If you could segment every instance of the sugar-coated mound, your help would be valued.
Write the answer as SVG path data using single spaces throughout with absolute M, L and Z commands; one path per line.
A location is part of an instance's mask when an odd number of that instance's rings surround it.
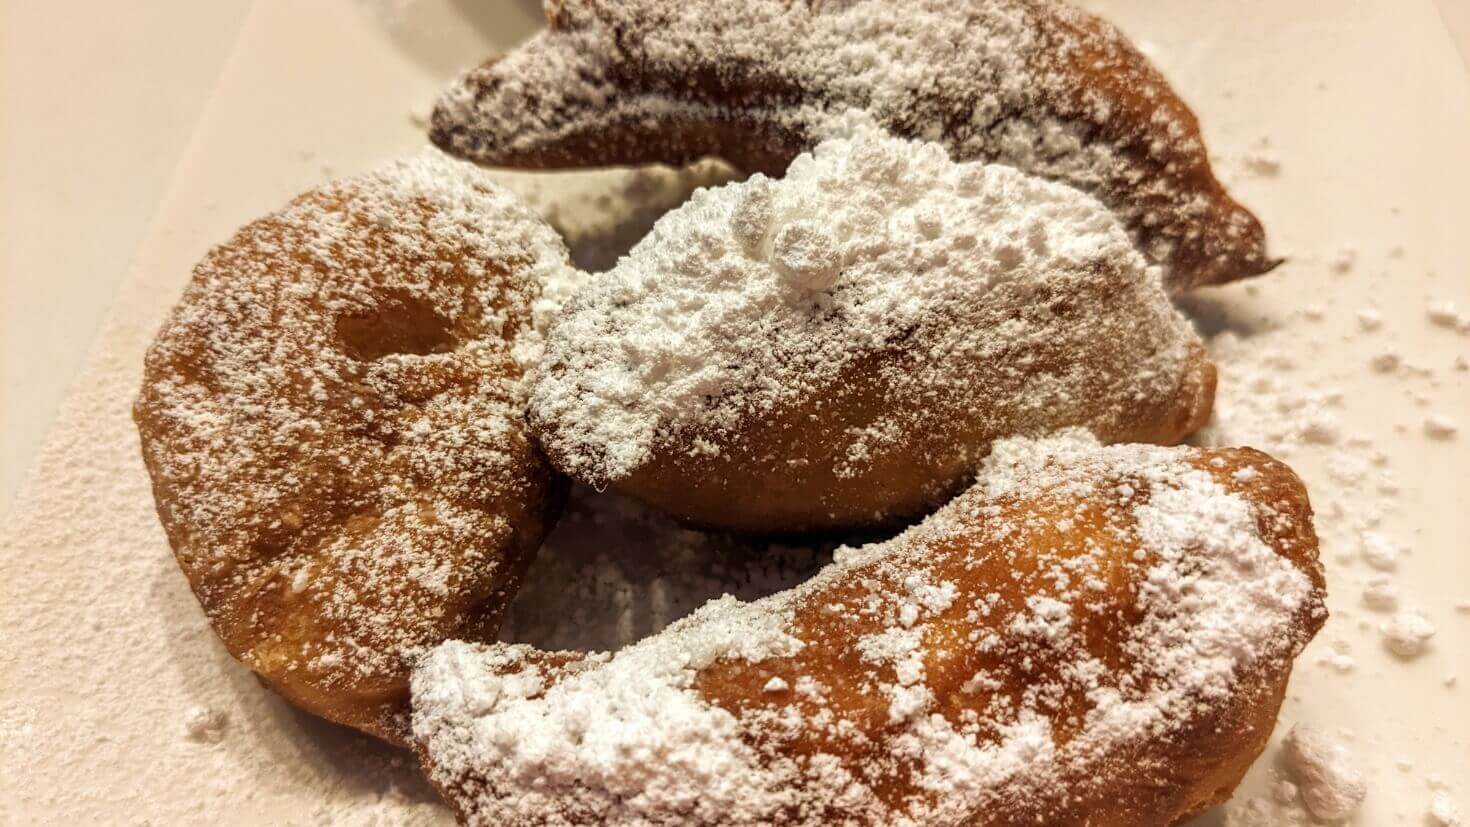
M 531 423 L 555 464 L 578 479 L 631 493 L 694 523 L 756 531 L 820 529 L 876 523 L 919 512 L 958 490 L 997 438 L 1083 425 L 1107 441 L 1175 442 L 1207 418 L 1215 380 L 1199 341 L 1114 216 L 1090 195 L 1003 166 L 952 162 L 942 147 L 893 137 L 853 117 L 848 132 L 799 157 L 780 181 L 757 174 L 744 182 L 701 192 L 665 218 L 616 267 L 575 295 L 553 329 L 531 407 Z

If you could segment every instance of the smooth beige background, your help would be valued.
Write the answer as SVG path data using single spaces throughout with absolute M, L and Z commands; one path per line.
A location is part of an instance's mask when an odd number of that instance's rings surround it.
M 0 0 L 0 514 L 4 513 L 65 390 L 75 374 L 148 226 L 242 25 L 250 0 L 158 0 L 114 3 L 89 0 Z

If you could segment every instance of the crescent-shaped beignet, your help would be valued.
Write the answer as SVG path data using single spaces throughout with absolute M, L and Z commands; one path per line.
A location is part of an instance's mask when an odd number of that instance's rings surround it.
M 690 523 L 745 532 L 833 530 L 884 523 L 923 512 L 960 490 L 995 439 L 1082 425 L 1107 442 L 1174 443 L 1202 425 L 1210 413 L 1215 375 L 1200 341 L 1112 214 L 1090 195 L 1001 166 L 949 161 L 942 147 L 894 138 L 858 123 L 851 138 L 830 140 L 796 161 L 781 181 L 761 177 L 700 193 L 661 221 L 613 270 L 595 277 L 572 300 L 554 325 L 530 407 L 530 424 L 556 466 L 587 483 L 634 495 Z
M 839 552 L 836 561 L 801 586 L 748 604 L 726 597 L 616 655 L 542 652 L 523 645 L 445 643 L 413 675 L 414 741 L 432 780 L 471 825 L 884 825 L 905 824 L 1146 826 L 1174 824 L 1227 798 L 1268 741 L 1295 657 L 1325 621 L 1324 584 L 1306 491 L 1289 468 L 1254 450 L 1102 446 L 1077 432 L 1042 440 L 1005 440 L 986 462 L 976 485 L 923 523 L 887 542 Z
M 1195 116 L 1144 56 L 1113 26 L 1062 1 L 1036 0 L 547 0 L 548 29 L 513 51 L 470 72 L 444 95 L 434 114 L 430 138 L 447 151 L 484 164 L 536 168 L 686 161 L 713 154 L 751 172 L 775 173 L 827 136 L 846 110 L 861 110 L 898 135 L 940 142 L 958 159 L 996 161 L 1090 191 L 1120 215 L 1147 255 L 1165 268 L 1171 291 L 1258 274 L 1274 267 L 1258 219 L 1230 197 L 1213 175 Z

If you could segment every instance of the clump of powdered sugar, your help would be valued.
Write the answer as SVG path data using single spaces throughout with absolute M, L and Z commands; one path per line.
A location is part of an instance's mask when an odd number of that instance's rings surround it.
M 202 743 L 218 743 L 224 738 L 229 722 L 228 716 L 224 711 L 202 706 L 192 706 L 184 711 L 184 727 L 185 735 L 189 740 Z
M 1430 323 L 1436 326 L 1453 330 L 1462 334 L 1470 333 L 1470 315 L 1460 310 L 1453 301 L 1446 299 L 1441 299 L 1429 303 L 1426 309 L 1426 317 Z
M 964 820 L 983 802 L 1029 800 L 1041 810 L 1063 804 L 1061 777 L 1090 768 L 1130 742 L 1186 726 L 1201 709 L 1228 698 L 1244 670 L 1276 669 L 1305 643 L 1296 619 L 1320 612 L 1320 595 L 1305 574 L 1278 554 L 1257 532 L 1261 505 L 1229 492 L 1183 450 L 1133 446 L 1106 448 L 1076 433 L 1044 440 L 1000 442 L 972 491 L 895 540 L 851 550 L 799 587 L 749 604 L 722 597 L 661 633 L 610 656 L 547 654 L 522 645 L 445 643 L 414 674 L 415 733 L 432 775 L 471 823 L 504 823 L 532 817 L 605 822 L 759 823 L 789 809 L 812 814 L 839 796 L 846 811 L 874 820 Z M 933 545 L 964 531 L 983 531 L 982 550 L 1027 527 L 1000 516 L 995 503 L 1038 497 L 1077 497 L 1131 514 L 1132 529 L 1116 524 L 1143 560 L 1135 606 L 1141 619 L 1125 633 L 1126 675 L 1150 675 L 1144 690 L 1092 659 L 1072 623 L 1092 593 L 1092 558 L 1036 558 L 1056 596 L 1037 595 L 1014 609 L 1001 608 L 987 586 L 938 576 Z M 876 795 L 871 777 L 836 754 L 787 756 L 778 745 L 793 732 L 841 734 L 852 726 L 821 706 L 824 690 L 813 674 L 758 678 L 751 691 L 779 708 L 734 709 L 712 703 L 696 683 L 720 662 L 799 664 L 808 647 L 830 645 L 805 633 L 797 615 L 840 595 L 845 604 L 831 605 L 835 623 L 882 622 L 875 633 L 854 639 L 852 656 L 869 665 L 849 679 L 887 699 L 885 749 L 909 762 L 916 795 L 897 804 Z M 974 631 L 976 645 L 1000 658 L 1059 657 L 1065 665 L 1056 685 L 1043 684 L 1016 708 L 979 708 L 964 726 L 938 714 L 926 666 L 937 652 L 930 622 L 954 623 L 958 611 Z M 1046 698 L 1069 687 L 1088 693 L 1087 712 L 1065 745 L 1053 741 Z M 983 692 L 991 678 L 977 672 L 966 684 Z
M 1362 602 L 1367 608 L 1380 612 L 1391 612 L 1397 609 L 1400 601 L 1400 591 L 1393 578 L 1380 575 L 1372 578 L 1365 584 L 1362 594 Z
M 1442 414 L 1435 414 L 1426 418 L 1423 424 L 1424 433 L 1431 439 L 1443 441 L 1453 439 L 1458 431 L 1458 427 L 1453 420 Z
M 1397 569 L 1403 552 L 1400 546 L 1378 531 L 1365 531 L 1360 534 L 1361 544 L 1361 556 L 1364 562 L 1373 569 L 1384 572 L 1392 572 Z
M 1282 760 L 1299 787 L 1301 797 L 1308 810 L 1319 819 L 1332 822 L 1345 820 L 1357 811 L 1368 791 L 1361 771 L 1343 746 L 1309 727 L 1298 725 L 1293 727 L 1282 743 Z
M 557 322 L 531 405 L 532 420 L 559 466 L 597 484 L 625 478 L 661 449 L 699 454 L 741 437 L 742 427 L 812 400 L 856 365 L 904 341 L 905 360 L 889 355 L 876 362 L 892 408 L 844 439 L 838 475 L 860 475 L 877 454 L 899 449 L 927 410 L 942 422 L 992 421 L 997 433 L 1035 432 L 1072 424 L 1113 432 L 1138 400 L 1171 400 L 1189 374 L 1193 333 L 1169 305 L 1161 286 L 1106 207 L 1076 191 L 994 165 L 952 163 L 941 147 L 888 137 L 859 120 L 845 126 L 851 137 L 833 139 L 797 159 L 779 182 L 761 177 L 697 193 L 685 206 L 666 216 L 616 268 L 592 281 Z M 1050 310 L 1033 306 L 1048 291 L 1088 292 L 1105 281 L 1119 305 L 1104 312 L 1085 299 Z M 1064 343 L 1077 345 L 1063 361 L 1046 354 Z M 1019 362 L 1041 366 L 1023 381 L 1015 379 Z
M 1427 815 L 1430 823 L 1436 827 L 1461 827 L 1463 822 L 1460 810 L 1455 801 L 1447 794 L 1443 792 L 1437 792 L 1432 799 Z
M 1397 612 L 1379 627 L 1385 647 L 1396 656 L 1406 659 L 1411 659 L 1419 656 L 1427 650 L 1430 640 L 1436 632 L 1434 625 L 1420 612 L 1410 610 Z

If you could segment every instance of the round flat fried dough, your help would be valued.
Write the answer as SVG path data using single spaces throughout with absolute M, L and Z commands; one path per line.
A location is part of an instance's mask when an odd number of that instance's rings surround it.
M 752 533 L 835 530 L 886 523 L 921 513 L 961 490 L 995 439 L 1081 425 L 1106 442 L 1176 443 L 1204 423 L 1210 412 L 1216 378 L 1198 336 L 1169 301 L 1157 269 L 1148 265 L 1111 213 L 1090 195 L 1001 166 L 951 162 L 941 146 L 906 141 L 857 123 L 851 138 L 830 140 L 796 161 L 781 181 L 762 177 L 700 193 L 667 217 L 622 261 L 575 296 L 553 328 L 530 408 L 531 425 L 557 467 L 586 482 L 636 496 L 690 523 Z
M 354 179 L 324 185 L 246 227 L 205 257 L 147 355 L 143 387 L 134 409 L 162 523 L 189 583 L 229 652 L 289 701 L 326 718 L 399 742 L 405 734 L 407 677 L 414 657 L 446 638 L 493 640 L 501 611 L 552 521 L 565 488 L 522 427 L 526 386 L 513 348 L 536 350 L 531 311 L 543 281 L 567 266 L 567 253 L 556 234 L 473 167 L 427 152 Z

